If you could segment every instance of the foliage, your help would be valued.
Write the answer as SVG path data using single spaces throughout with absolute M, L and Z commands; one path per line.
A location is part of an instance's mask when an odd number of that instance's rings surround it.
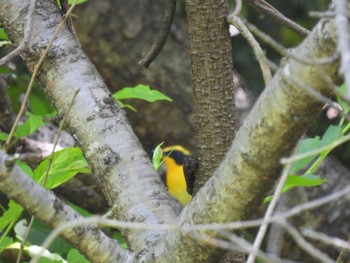
M 156 171 L 157 170 L 160 168 L 160 167 L 162 163 L 161 158 L 162 160 L 163 153 L 161 148 L 164 142 L 163 142 L 156 146 L 156 148 L 154 150 L 152 157 L 152 163 Z
M 90 173 L 87 162 L 82 153 L 82 150 L 78 147 L 69 147 L 54 153 L 50 168 L 48 167 L 50 156 L 44 159 L 37 167 L 34 171 L 27 165 L 17 160 L 16 164 L 29 176 L 33 178 L 37 183 L 42 184 L 45 182 L 46 189 L 52 189 L 68 181 L 78 173 Z M 19 244 L 17 240 L 22 240 L 25 234 L 28 229 L 24 220 L 19 220 L 23 214 L 23 208 L 11 199 L 8 204 L 8 208 L 3 208 L 3 213 L 0 219 L 0 230 L 2 233 L 0 240 L 0 252 L 5 249 L 10 248 L 14 248 L 19 249 Z M 27 119 L 20 125 L 16 129 L 13 136 L 15 140 L 12 145 L 20 138 L 28 136 L 37 130 L 41 126 L 45 124 L 44 119 L 48 114 L 53 117 L 53 108 L 38 85 L 36 84 L 29 98 L 29 105 L 33 113 L 26 112 Z M 142 99 L 149 102 L 153 102 L 161 100 L 171 101 L 171 99 L 158 91 L 152 90 L 147 86 L 140 84 L 133 88 L 129 87 L 123 89 L 117 92 L 113 95 L 121 106 L 128 107 L 135 110 L 131 105 L 123 104 L 120 100 L 129 99 Z M 66 262 L 61 256 L 67 255 L 68 262 L 89 262 L 76 250 L 74 249 L 59 237 L 50 248 L 50 251 L 46 250 L 44 256 L 39 262 Z M 36 255 L 45 237 L 50 233 L 50 229 L 43 225 L 39 221 L 35 220 L 25 247 L 24 252 L 27 255 L 32 256 Z M 2 72 L 18 75 L 11 83 L 9 90 L 9 95 L 16 112 L 19 108 L 18 97 L 25 91 L 29 76 L 27 74 L 19 73 L 7 67 L 1 67 Z M 127 245 L 120 232 L 114 231 L 112 235 L 119 243 L 123 248 L 127 249 Z M 89 216 L 88 212 L 74 204 L 70 204 L 74 209 L 84 216 Z M 0 132 L 0 140 L 6 141 L 8 133 Z M 162 152 L 158 150 L 156 155 L 160 165 L 160 160 Z M 16 239 L 9 237 L 12 230 L 16 235 Z M 158 147 L 159 150 L 162 144 Z
M 136 109 L 130 105 L 122 103 L 121 100 L 128 99 L 139 99 L 144 100 L 150 102 L 155 102 L 161 100 L 171 101 L 173 100 L 160 92 L 156 90 L 151 90 L 150 87 L 145 85 L 140 84 L 134 87 L 126 87 L 120 90 L 113 94 L 113 96 L 121 107 L 126 107 L 136 112 Z
M 326 178 L 325 180 L 314 174 L 317 170 L 323 161 L 330 153 L 336 147 L 331 145 L 342 139 L 350 128 L 350 123 L 346 123 L 344 117 L 339 120 L 339 125 L 330 125 L 325 132 L 322 137 L 316 136 L 313 138 L 307 138 L 302 140 L 296 153 L 297 155 L 302 154 L 307 154 L 304 158 L 296 160 L 293 164 L 289 172 L 289 175 L 282 191 L 285 192 L 295 187 L 309 187 L 318 186 L 326 182 Z M 344 116 L 349 113 L 350 109 L 349 105 L 338 96 L 337 100 L 342 109 Z M 344 83 L 340 88 L 340 93 L 344 96 L 346 91 Z M 315 151 L 328 145 L 327 149 L 320 152 Z M 270 196 L 265 198 L 265 202 L 269 201 L 273 198 Z M 311 151 L 316 152 L 312 154 L 308 154 Z M 305 170 L 304 173 L 300 171 Z

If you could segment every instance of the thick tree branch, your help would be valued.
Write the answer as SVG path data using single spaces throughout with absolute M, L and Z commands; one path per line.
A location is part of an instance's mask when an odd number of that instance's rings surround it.
M 322 109 L 323 104 L 294 82 L 290 80 L 291 75 L 325 95 L 329 95 L 330 91 L 328 78 L 336 79 L 336 72 L 339 66 L 338 61 L 333 63 L 317 65 L 306 65 L 289 58 L 275 75 L 271 82 L 260 97 L 245 121 L 244 125 L 240 128 L 233 143 L 224 160 L 211 178 L 200 190 L 190 204 L 185 207 L 179 217 L 179 224 L 196 224 L 201 223 L 239 221 L 247 217 L 261 205 L 267 191 L 272 188 L 280 174 L 281 166 L 279 161 L 280 157 L 290 155 L 296 144 L 309 125 Z M 166 263 L 176 255 L 181 255 L 189 262 L 194 262 L 198 259 L 197 255 L 201 255 L 200 260 L 208 261 L 220 253 L 204 243 L 200 244 L 189 236 L 182 233 L 175 235 L 167 235 L 162 242 L 159 242 L 155 252 L 157 258 L 163 258 Z M 311 61 L 323 58 L 331 57 L 337 45 L 337 40 L 334 20 L 321 20 L 301 45 L 293 51 L 294 56 L 302 57 Z M 192 255 L 196 255 L 195 259 Z
M 11 198 L 23 206 L 26 210 L 46 224 L 53 228 L 68 221 L 76 220 L 83 217 L 57 197 L 51 192 L 38 185 L 19 168 L 9 156 L 0 150 L 0 189 Z M 116 259 L 120 259 L 120 262 L 131 262 L 133 256 L 131 253 L 124 250 L 119 246 L 116 240 L 108 238 L 103 232 L 99 230 L 93 225 L 82 225 L 78 227 L 68 228 L 63 232 L 62 236 L 75 247 L 79 249 L 85 256 L 94 262 L 115 262 Z
M 81 89 L 67 121 L 67 125 L 70 131 L 81 145 L 85 155 L 99 180 L 110 205 L 114 205 L 119 220 L 155 223 L 173 220 L 175 214 L 170 204 L 171 202 L 159 177 L 153 168 L 148 157 L 142 148 L 127 120 L 124 111 L 119 108 L 94 66 L 87 58 L 80 48 L 79 44 L 67 27 L 63 27 L 41 68 L 38 77 L 48 96 L 56 107 L 59 114 L 63 114 L 67 109 L 69 102 L 67 98 L 73 94 L 76 89 Z M 32 71 L 45 48 L 51 38 L 56 26 L 61 20 L 61 14 L 52 1 L 42 1 L 37 2 L 37 9 L 33 18 L 33 30 L 28 49 L 22 54 L 27 64 L 28 68 Z M 23 35 L 23 23 L 29 1 L 0 0 L 0 18 L 12 41 L 17 44 L 21 42 Z M 129 231 L 127 234 L 129 243 L 132 249 L 139 251 L 153 243 L 160 234 L 159 232 L 145 231 Z

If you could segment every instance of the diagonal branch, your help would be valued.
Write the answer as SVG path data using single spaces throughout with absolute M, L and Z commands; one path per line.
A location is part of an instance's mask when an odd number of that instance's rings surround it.
M 81 145 L 87 159 L 99 181 L 109 203 L 118 212 L 116 216 L 119 220 L 149 223 L 155 223 L 171 221 L 175 216 L 170 200 L 160 179 L 134 133 L 127 120 L 124 111 L 119 108 L 96 69 L 83 52 L 74 36 L 68 28 L 64 26 L 54 42 L 46 60 L 42 64 L 38 77 L 48 96 L 60 115 L 67 111 L 69 103 L 68 97 L 72 96 L 76 89 L 81 89 L 66 123 L 70 131 Z M 61 15 L 53 1 L 39 0 L 33 21 L 33 32 L 29 46 L 36 48 L 25 49 L 23 56 L 31 72 L 53 35 L 55 27 L 61 20 Z M 20 43 L 23 36 L 23 24 L 25 12 L 30 0 L 20 1 L 0 0 L 0 18 L 14 43 Z M 130 248 L 139 251 L 153 243 L 161 233 L 154 231 L 127 231 Z M 3 6 L 7 6 L 6 11 Z
M 289 156 L 309 125 L 322 109 L 323 104 L 296 83 L 290 80 L 290 76 L 299 79 L 327 97 L 331 93 L 327 79 L 330 77 L 333 81 L 337 79 L 336 73 L 339 67 L 339 61 L 322 64 L 304 64 L 289 58 L 277 72 L 260 97 L 237 134 L 225 158 L 212 177 L 199 191 L 193 200 L 184 209 L 179 217 L 179 224 L 219 223 L 223 222 L 240 221 L 252 214 L 261 205 L 266 194 L 274 185 L 280 174 L 281 169 L 280 156 Z M 188 235 L 177 233 L 177 235 L 166 235 L 155 249 L 156 257 L 163 258 L 165 263 L 176 255 L 181 255 L 189 262 L 196 262 L 197 258 L 191 255 L 201 255 L 201 260 L 207 262 L 218 256 L 220 252 L 203 243 L 199 244 Z M 337 45 L 337 39 L 334 20 L 321 20 L 301 45 L 292 51 L 293 56 L 302 57 L 310 61 L 331 57 Z M 208 233 L 215 237 L 218 233 Z M 326 71 L 329 76 L 325 76 Z
M 26 210 L 46 224 L 53 228 L 68 221 L 83 219 L 83 217 L 57 197 L 51 192 L 38 185 L 30 178 L 16 165 L 14 165 L 15 160 L 12 159 L 2 151 L 0 151 L 0 189 L 12 199 L 21 204 Z M 94 262 L 116 262 L 111 259 L 120 259 L 120 262 L 129 262 L 134 257 L 131 253 L 124 250 L 119 246 L 116 240 L 108 238 L 103 232 L 99 230 L 93 225 L 82 225 L 78 227 L 67 228 L 63 233 L 62 236 L 75 247 L 79 249 L 85 256 Z

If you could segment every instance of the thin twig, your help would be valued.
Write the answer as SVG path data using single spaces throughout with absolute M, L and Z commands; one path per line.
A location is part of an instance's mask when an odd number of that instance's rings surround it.
M 156 58 L 163 48 L 165 44 L 169 34 L 170 30 L 174 17 L 176 9 L 176 0 L 168 0 L 168 6 L 165 12 L 165 14 L 162 26 L 158 35 L 147 54 L 138 62 L 138 64 L 143 66 L 147 69 L 152 62 L 155 58 Z
M 268 65 L 267 59 L 262 49 L 259 44 L 251 33 L 247 28 L 239 17 L 233 14 L 230 14 L 227 18 L 227 22 L 232 25 L 234 25 L 240 32 L 244 38 L 245 38 L 252 48 L 259 63 L 262 73 L 264 81 L 266 86 L 271 81 L 272 77 L 272 75 Z
M 35 9 L 36 3 L 37 0 L 31 0 L 28 7 L 28 12 L 25 19 L 24 34 L 24 36 L 20 44 L 12 51 L 7 55 L 1 59 L 0 60 L 0 66 L 1 66 L 7 63 L 17 56 L 26 48 L 29 41 L 30 36 L 31 36 L 33 20 L 33 14 Z
M 302 82 L 298 79 L 291 75 L 286 73 L 286 71 L 285 70 L 284 75 L 289 78 L 287 79 L 290 81 L 299 86 L 303 89 L 309 94 L 318 100 L 322 102 L 330 107 L 336 111 L 340 116 L 348 121 L 350 121 L 349 116 L 343 112 L 342 108 L 338 104 L 327 97 L 325 96 L 321 93 L 305 83 Z M 330 89 L 335 92 L 336 95 L 341 96 L 340 92 L 334 87 L 334 83 L 331 82 L 326 72 L 324 72 L 324 74 L 325 82 L 330 85 L 329 86 Z M 347 100 L 343 100 L 347 103 L 349 103 L 349 101 Z
M 237 16 L 240 14 L 242 7 L 242 0 L 235 0 L 235 8 L 233 12 L 231 13 Z
M 258 11 L 270 17 L 278 23 L 283 25 L 302 36 L 305 37 L 311 32 L 285 16 L 274 7 L 267 3 L 266 1 L 262 0 L 245 0 L 245 2 Z
M 327 11 L 311 11 L 309 12 L 309 16 L 312 18 L 322 19 L 327 18 L 333 18 L 335 16 L 334 11 L 329 11 L 329 10 Z
M 248 258 L 247 263 L 254 263 L 257 255 L 257 253 L 259 250 L 266 233 L 269 223 L 270 220 L 281 195 L 283 188 L 288 177 L 289 172 L 292 164 L 288 164 L 284 169 L 284 170 L 280 179 L 277 186 L 272 199 L 264 216 L 263 222 L 260 227 L 256 237 L 254 241 L 253 249 L 250 253 Z
M 166 224 L 149 224 L 112 220 L 99 216 L 93 216 L 93 217 L 69 221 L 55 228 L 41 245 L 42 249 L 48 248 L 56 237 L 67 228 L 85 224 L 95 224 L 119 228 L 130 229 L 156 230 L 163 231 L 184 231 L 185 233 L 191 231 L 197 231 L 216 230 L 218 231 L 227 229 L 228 230 L 256 227 L 262 224 L 263 219 L 258 219 L 238 222 L 215 224 L 190 225 Z M 345 187 L 345 188 L 326 196 L 297 206 L 282 214 L 275 215 L 268 221 L 278 223 L 288 218 L 309 210 L 314 209 L 320 206 L 338 199 L 345 195 L 350 193 L 350 186 Z M 38 262 L 33 260 L 30 262 Z M 40 253 L 36 256 L 40 256 Z
M 64 125 L 67 119 L 67 117 L 73 105 L 74 105 L 75 99 L 80 90 L 79 91 L 78 89 L 74 92 L 73 97 L 63 118 L 60 123 L 58 130 L 53 143 L 53 148 L 49 159 L 48 164 L 42 184 L 45 188 L 51 166 L 52 164 L 55 151 L 57 145 Z
M 76 4 L 78 0 L 75 0 L 71 6 L 70 8 L 62 19 L 55 31 L 48 45 L 44 51 L 38 62 L 34 67 L 34 68 L 28 87 L 19 112 L 13 126 L 7 139 L 2 149 L 6 152 L 8 149 L 14 133 L 23 114 L 26 108 L 27 102 L 34 83 L 36 75 L 37 75 L 38 71 L 53 44 L 54 41 L 56 37 L 62 28 L 65 24 L 65 22 L 69 16 L 76 5 Z
M 20 249 L 18 254 L 17 257 L 16 263 L 20 263 L 21 258 L 24 250 L 24 247 L 27 241 L 31 230 L 34 222 L 35 217 L 33 216 L 31 216 L 31 218 L 27 228 L 23 239 L 20 245 Z
M 348 16 L 347 11 L 348 1 L 344 0 L 335 0 L 335 21 L 337 30 L 338 38 L 338 49 L 341 55 L 341 65 L 340 69 L 344 76 L 346 88 L 346 97 L 350 100 L 350 38 L 348 22 Z
M 340 57 L 336 51 L 332 57 L 330 57 L 312 60 L 308 59 L 304 57 L 299 57 L 294 54 L 291 53 L 289 49 L 286 48 L 271 37 L 257 28 L 256 26 L 250 23 L 246 20 L 243 20 L 249 30 L 255 35 L 259 38 L 265 43 L 267 44 L 284 57 L 293 59 L 301 63 L 308 65 L 314 65 L 327 64 L 332 63 Z
M 320 261 L 318 262 L 330 263 L 334 263 L 334 260 L 333 260 L 326 254 L 319 250 L 310 243 L 304 239 L 302 235 L 290 224 L 288 222 L 284 221 L 285 222 L 280 222 L 283 227 L 285 228 L 292 238 L 296 241 L 297 245 L 301 248 L 306 252 Z
M 309 228 L 307 228 L 302 230 L 302 234 L 307 237 L 315 240 L 320 241 L 329 246 L 338 247 L 336 248 L 341 248 L 346 251 L 350 251 L 350 246 L 349 242 L 336 237 L 331 237 L 323 233 L 320 233 Z

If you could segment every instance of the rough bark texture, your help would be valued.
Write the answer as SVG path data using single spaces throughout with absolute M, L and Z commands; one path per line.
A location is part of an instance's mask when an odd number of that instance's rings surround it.
M 140 83 L 149 85 L 154 89 L 160 90 L 173 99 L 173 102 L 161 102 L 151 103 L 135 100 L 128 101 L 137 109 L 137 113 L 127 110 L 128 117 L 141 142 L 149 153 L 162 141 L 167 145 L 179 144 L 194 150 L 194 135 L 192 121 L 192 99 L 190 83 L 190 71 L 188 54 L 186 45 L 187 41 L 186 25 L 180 0 L 170 34 L 162 51 L 147 70 L 137 63 L 149 49 L 160 29 L 164 11 L 167 5 L 167 1 L 157 1 L 147 0 L 139 1 L 133 0 L 129 1 L 117 0 L 100 0 L 98 1 L 89 1 L 78 7 L 75 12 L 79 18 L 74 20 L 76 30 L 83 48 L 103 76 L 110 90 L 115 91 L 126 86 L 130 87 Z
M 224 160 L 214 174 L 200 190 L 192 201 L 184 209 L 179 217 L 179 223 L 184 224 L 238 221 L 251 216 L 262 203 L 267 191 L 271 189 L 278 178 L 281 168 L 279 160 L 282 156 L 288 156 L 293 150 L 296 144 L 309 125 L 324 105 L 293 80 L 294 77 L 325 95 L 329 95 L 330 91 L 327 78 L 336 79 L 336 72 L 339 66 L 338 61 L 333 63 L 314 66 L 301 63 L 290 59 L 281 67 L 254 106 L 243 125 L 239 130 L 233 143 Z M 209 262 L 215 260 L 216 256 L 220 255 L 220 251 L 202 243 L 200 244 L 194 239 L 183 233 L 167 234 L 155 250 L 155 258 L 162 258 L 163 262 L 168 262 L 180 255 L 189 262 Z M 312 61 L 322 58 L 332 57 L 336 46 L 337 38 L 335 34 L 336 30 L 332 20 L 321 20 L 301 46 L 292 51 L 294 55 Z
M 175 216 L 170 200 L 158 175 L 153 168 L 148 157 L 133 132 L 125 116 L 124 111 L 119 108 L 106 87 L 96 69 L 81 50 L 74 36 L 65 26 L 58 36 L 40 70 L 38 77 L 47 95 L 57 109 L 58 114 L 65 114 L 75 89 L 80 89 L 66 123 L 69 130 L 81 146 L 97 178 L 110 205 L 116 205 L 117 216 L 120 220 L 150 223 L 157 223 L 172 220 Z M 49 42 L 61 18 L 60 12 L 52 1 L 38 1 L 33 23 L 33 30 L 28 48 L 22 54 L 31 72 Z M 17 44 L 21 41 L 23 34 L 23 23 L 29 1 L 20 1 L 0 0 L 0 18 L 12 41 Z M 150 231 L 128 231 L 127 235 L 130 247 L 138 252 L 153 243 L 161 233 Z
M 193 88 L 194 122 L 195 122 L 197 150 L 200 161 L 200 168 L 196 173 L 195 192 L 211 177 L 214 171 L 222 160 L 234 136 L 236 121 L 234 105 L 234 94 L 232 64 L 231 53 L 231 44 L 226 17 L 228 13 L 227 1 L 223 0 L 193 1 L 186 1 L 187 20 L 190 39 L 189 40 L 189 50 L 191 61 Z

